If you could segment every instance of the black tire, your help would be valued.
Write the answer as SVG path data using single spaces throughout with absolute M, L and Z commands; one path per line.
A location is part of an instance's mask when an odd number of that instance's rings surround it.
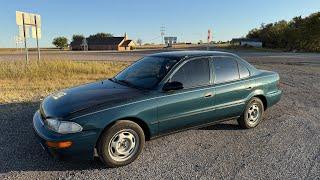
M 263 103 L 259 98 L 255 97 L 251 98 L 253 99 L 250 99 L 246 106 L 246 107 L 242 115 L 237 119 L 238 123 L 242 128 L 247 129 L 253 128 L 257 126 L 261 121 L 263 119 L 264 113 L 264 107 Z M 250 111 L 252 111 L 252 107 L 254 107 L 254 109 L 258 108 L 260 110 L 258 110 L 259 112 L 256 120 L 254 122 L 253 119 L 249 117 Z
M 100 159 L 106 166 L 111 168 L 118 167 L 130 164 L 132 162 L 138 157 L 142 150 L 144 146 L 145 142 L 145 138 L 143 130 L 139 125 L 131 121 L 127 120 L 119 120 L 114 124 L 103 132 L 97 144 L 97 151 Z M 133 151 L 130 157 L 126 157 L 129 159 L 118 160 L 115 160 L 115 156 L 117 156 L 120 158 L 124 158 L 117 155 L 118 149 L 118 148 L 113 148 L 112 144 L 117 140 L 118 137 L 118 141 L 120 137 L 118 133 L 122 134 L 121 133 L 125 134 L 126 132 L 131 134 L 134 138 L 133 142 L 137 143 L 134 148 L 135 149 L 129 149 Z M 126 139 L 123 147 L 124 147 L 126 147 L 128 138 Z M 121 142 L 116 142 L 115 144 L 120 144 Z M 122 146 L 121 145 L 118 147 L 122 147 Z M 110 148 L 111 145 L 112 147 Z

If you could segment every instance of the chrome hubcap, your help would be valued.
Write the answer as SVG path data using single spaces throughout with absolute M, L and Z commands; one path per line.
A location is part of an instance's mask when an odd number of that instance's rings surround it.
M 254 103 L 250 106 L 250 107 L 247 112 L 247 116 L 248 122 L 249 124 L 253 125 L 257 123 L 260 117 L 260 110 L 258 105 Z
M 118 161 L 125 161 L 130 158 L 137 152 L 139 144 L 139 139 L 137 133 L 134 131 L 129 129 L 125 129 L 118 132 L 112 137 L 110 142 L 109 145 L 109 154 L 113 160 Z

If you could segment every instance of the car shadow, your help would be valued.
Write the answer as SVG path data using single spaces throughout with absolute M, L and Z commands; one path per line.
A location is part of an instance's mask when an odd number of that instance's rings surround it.
M 66 161 L 53 159 L 48 153 L 41 148 L 34 134 L 32 122 L 33 115 L 39 107 L 39 102 L 32 102 L 28 103 L 15 103 L 0 105 L 0 129 L 1 133 L 0 140 L 0 174 L 15 171 L 57 171 L 74 170 L 97 169 L 104 168 L 103 164 L 99 160 L 89 161 L 81 161 L 81 163 L 77 163 L 77 161 Z
M 201 128 L 198 130 L 241 130 L 241 127 L 235 122 L 237 121 L 232 120 L 230 121 L 229 121 L 213 125 Z
M 105 169 L 105 166 L 97 158 L 93 161 L 82 161 L 79 164 L 76 160 L 68 161 L 58 160 L 53 158 L 45 151 L 40 146 L 37 139 L 34 134 L 32 120 L 34 113 L 39 109 L 39 102 L 25 102 L 23 103 L 13 103 L 2 105 L 0 105 L 0 129 L 1 133 L 0 140 L 0 174 L 15 171 L 55 171 L 78 170 Z M 240 130 L 239 126 L 232 121 L 222 123 L 202 128 L 199 130 Z

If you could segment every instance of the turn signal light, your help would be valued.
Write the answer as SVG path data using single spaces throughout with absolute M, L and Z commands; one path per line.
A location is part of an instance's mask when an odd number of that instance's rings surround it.
M 67 148 L 71 146 L 72 145 L 72 141 L 66 141 L 54 142 L 48 141 L 45 143 L 49 146 L 47 147 L 57 148 L 61 148 L 59 149 L 66 148 Z

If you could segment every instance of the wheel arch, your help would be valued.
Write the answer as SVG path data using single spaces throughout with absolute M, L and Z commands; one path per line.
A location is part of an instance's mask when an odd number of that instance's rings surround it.
M 107 124 L 100 133 L 98 138 L 96 142 L 96 147 L 98 142 L 99 142 L 102 135 L 105 131 L 117 122 L 121 120 L 126 120 L 131 121 L 139 125 L 142 129 L 144 133 L 145 139 L 146 140 L 150 140 L 151 136 L 150 128 L 149 127 L 146 122 L 139 118 L 133 117 L 123 117 L 125 118 L 120 118 L 116 120 L 112 121 L 112 122 Z
M 268 104 L 267 99 L 265 95 L 265 91 L 262 89 L 257 89 L 255 90 L 249 94 L 247 101 L 248 102 L 251 98 L 256 97 L 260 99 L 263 103 L 264 109 L 265 111 L 268 107 Z
M 151 134 L 150 129 L 147 123 L 141 119 L 136 117 L 124 117 L 126 118 L 122 118 L 115 121 L 115 122 L 121 120 L 127 120 L 137 123 L 143 130 L 145 137 L 146 140 L 150 140 L 151 136 L 150 138 Z
M 265 111 L 267 108 L 267 100 L 265 96 L 261 94 L 258 95 L 256 95 L 252 97 L 257 97 L 258 98 L 262 101 L 264 108 Z

